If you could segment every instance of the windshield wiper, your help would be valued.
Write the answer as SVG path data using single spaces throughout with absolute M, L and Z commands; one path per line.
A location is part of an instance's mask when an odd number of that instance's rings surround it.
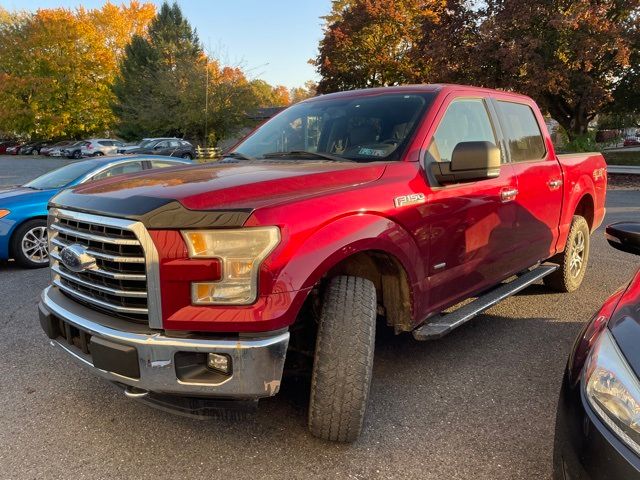
M 237 151 L 235 151 L 223 155 L 223 159 L 225 158 L 229 158 L 240 159 L 250 161 L 254 161 L 257 159 L 255 158 Z
M 273 152 L 264 154 L 262 158 L 271 158 L 292 157 L 309 156 L 337 162 L 354 162 L 354 160 L 348 158 L 330 154 L 326 153 L 303 151 L 290 151 L 286 152 Z

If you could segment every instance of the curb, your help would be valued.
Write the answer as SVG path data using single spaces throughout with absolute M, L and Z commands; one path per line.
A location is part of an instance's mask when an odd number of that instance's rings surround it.
M 640 175 L 640 166 L 631 166 L 607 165 L 607 172 L 610 174 L 621 174 L 636 175 Z

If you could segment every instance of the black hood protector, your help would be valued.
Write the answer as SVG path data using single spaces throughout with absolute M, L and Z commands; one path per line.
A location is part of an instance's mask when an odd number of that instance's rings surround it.
M 102 215 L 138 221 L 144 224 L 146 228 L 155 229 L 172 229 L 195 228 L 222 227 L 232 228 L 242 226 L 250 215 L 253 209 L 238 209 L 207 211 L 196 211 L 187 209 L 179 202 L 173 199 L 142 196 L 136 196 L 125 199 L 109 198 L 87 195 L 79 195 L 70 190 L 64 190 L 50 201 L 49 207 L 74 210 L 85 213 Z

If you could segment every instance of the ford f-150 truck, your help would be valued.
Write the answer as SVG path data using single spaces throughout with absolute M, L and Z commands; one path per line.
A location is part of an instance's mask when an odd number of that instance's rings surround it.
M 126 395 L 184 413 L 201 414 L 206 400 L 253 403 L 278 393 L 284 372 L 310 373 L 308 426 L 313 435 L 336 441 L 354 441 L 361 431 L 372 373 L 376 329 L 391 328 L 397 333 L 411 332 L 417 340 L 437 339 L 502 299 L 540 279 L 556 290 L 572 292 L 582 283 L 588 258 L 590 235 L 603 221 L 607 170 L 601 154 L 556 155 L 540 111 L 530 98 L 512 93 L 456 85 L 421 85 L 351 91 L 317 97 L 291 106 L 254 131 L 219 162 L 103 180 L 64 191 L 51 200 L 48 220 L 52 281 L 39 303 L 40 322 L 51 342 L 98 375 L 123 387 Z

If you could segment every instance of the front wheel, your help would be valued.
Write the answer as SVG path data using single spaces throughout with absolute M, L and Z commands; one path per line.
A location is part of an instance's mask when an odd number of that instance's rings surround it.
M 312 378 L 308 423 L 308 427 L 312 434 L 323 439 L 342 442 L 351 442 L 357 439 L 361 431 L 371 382 L 374 353 L 377 304 L 375 286 L 371 281 L 363 278 L 350 276 L 338 276 L 330 280 L 324 294 L 317 335 Z
M 191 154 L 187 153 L 186 153 L 182 155 L 182 158 L 185 159 L 191 160 L 193 158 Z
M 566 293 L 575 291 L 580 287 L 585 275 L 589 256 L 590 236 L 590 231 L 589 226 L 584 217 L 576 215 L 573 218 L 564 252 L 549 260 L 559 263 L 560 267 L 554 272 L 543 279 L 545 285 L 557 291 Z
M 12 238 L 12 249 L 13 255 L 17 263 L 26 268 L 37 268 L 46 267 L 49 263 L 47 236 L 47 222 L 43 219 L 34 219 L 26 222 L 17 229 Z
M 80 159 L 82 156 L 81 152 L 78 150 L 77 150 L 73 152 L 72 158 L 76 159 Z

